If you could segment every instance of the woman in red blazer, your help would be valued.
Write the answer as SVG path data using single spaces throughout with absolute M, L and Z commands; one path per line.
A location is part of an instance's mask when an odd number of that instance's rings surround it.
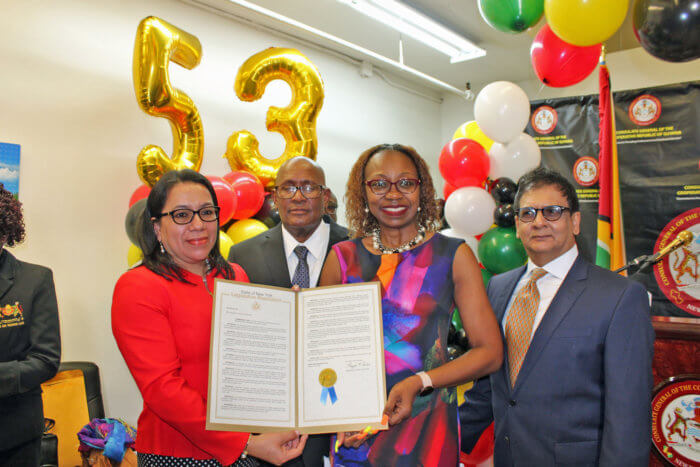
M 240 433 L 205 430 L 213 283 L 216 277 L 247 281 L 247 276 L 240 266 L 226 262 L 219 252 L 218 217 L 219 210 L 215 192 L 210 182 L 199 173 L 187 169 L 165 173 L 151 190 L 142 220 L 139 243 L 144 255 L 143 264 L 123 274 L 116 284 L 112 307 L 112 330 L 121 352 L 142 394 L 144 405 L 139 418 L 136 445 L 139 466 L 172 465 L 214 466 L 218 465 L 257 466 L 256 457 L 278 465 L 300 455 L 307 439 L 294 432 L 255 435 Z

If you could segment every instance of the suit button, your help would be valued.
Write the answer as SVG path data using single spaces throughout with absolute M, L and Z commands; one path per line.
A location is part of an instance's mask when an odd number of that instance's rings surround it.
M 508 436 L 504 436 L 504 440 L 508 445 L 510 441 L 510 440 Z
M 516 406 L 516 401 L 511 399 L 512 400 L 509 400 L 508 404 L 511 406 Z

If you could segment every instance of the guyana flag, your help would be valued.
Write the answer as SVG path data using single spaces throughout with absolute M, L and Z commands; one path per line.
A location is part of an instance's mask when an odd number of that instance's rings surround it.
M 618 158 L 615 132 L 614 109 L 611 92 L 609 72 L 602 52 L 599 74 L 599 183 L 600 190 L 597 229 L 596 264 L 607 269 L 615 270 L 625 265 L 626 260 L 622 221 L 622 216 L 620 200 Z

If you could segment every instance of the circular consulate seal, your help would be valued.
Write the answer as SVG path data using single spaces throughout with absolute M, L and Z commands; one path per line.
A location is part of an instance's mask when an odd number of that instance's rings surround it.
M 531 125 L 536 132 L 540 134 L 548 134 L 552 132 L 557 125 L 558 117 L 556 110 L 549 106 L 544 105 L 537 108 L 533 113 L 531 119 Z
M 334 385 L 337 380 L 337 375 L 334 370 L 330 368 L 326 368 L 321 371 L 319 375 L 319 382 L 322 386 L 326 388 L 330 388 Z
M 700 375 L 686 375 L 672 377 L 658 385 L 654 390 L 651 406 L 652 412 L 652 441 L 656 454 L 672 465 L 679 466 L 695 466 L 700 465 Z
M 573 175 L 578 184 L 587 187 L 594 185 L 599 180 L 599 165 L 597 160 L 589 156 L 583 156 L 576 160 L 573 167 Z
M 652 124 L 657 121 L 661 114 L 662 107 L 658 98 L 648 94 L 644 94 L 637 97 L 631 104 L 628 110 L 628 114 L 631 120 L 636 124 L 642 126 L 647 126 Z
M 700 316 L 700 206 L 680 214 L 669 222 L 660 233 L 654 248 L 654 253 L 664 248 L 676 238 L 681 231 L 689 231 L 694 237 L 688 245 L 681 246 L 654 265 L 654 274 L 659 288 L 674 305 L 695 316 Z

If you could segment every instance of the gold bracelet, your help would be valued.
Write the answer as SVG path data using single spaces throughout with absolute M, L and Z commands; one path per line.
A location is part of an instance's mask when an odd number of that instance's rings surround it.
M 247 453 L 249 443 L 252 436 L 252 433 L 250 433 L 243 450 L 240 456 L 240 459 L 246 459 L 248 456 L 248 451 Z

